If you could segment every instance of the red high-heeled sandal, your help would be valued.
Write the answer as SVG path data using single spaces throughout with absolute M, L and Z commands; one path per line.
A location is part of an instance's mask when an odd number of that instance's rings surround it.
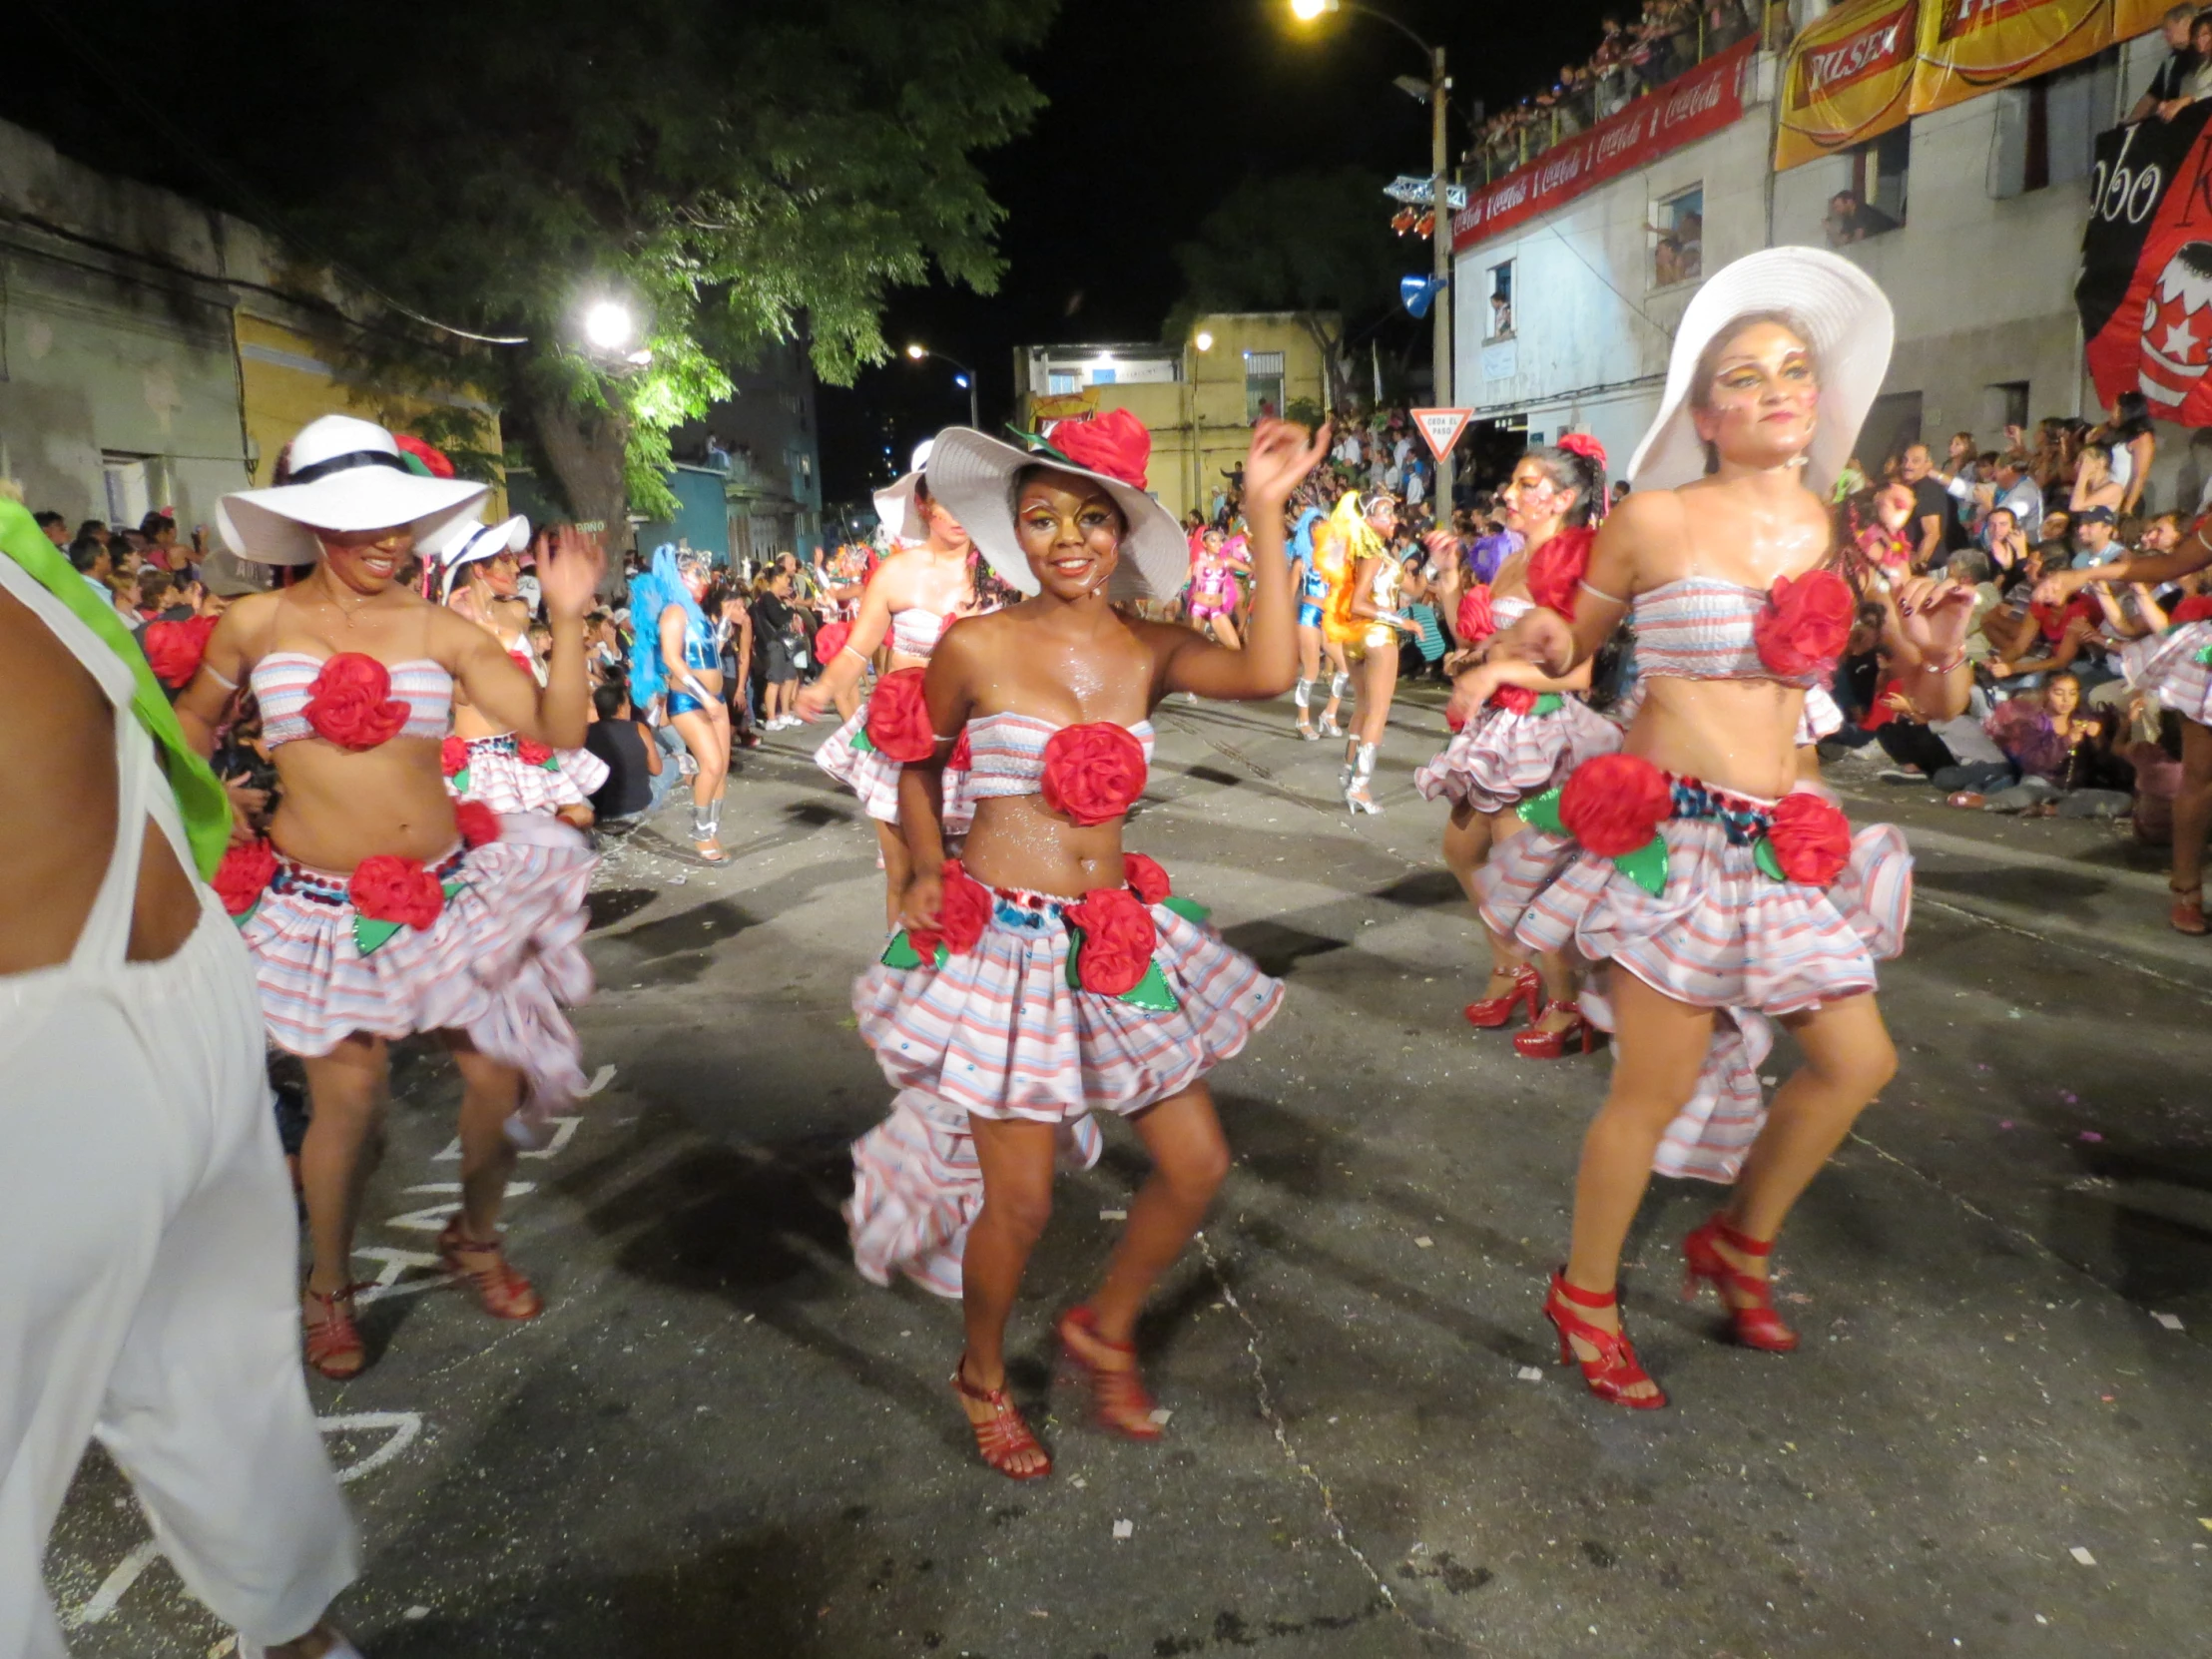
M 367 1285 L 348 1284 L 331 1293 L 320 1293 L 307 1286 L 302 1294 L 320 1313 L 312 1318 L 302 1309 L 304 1363 L 326 1379 L 346 1382 L 365 1370 L 366 1352 L 354 1321 L 353 1296 Z
M 436 1249 L 446 1273 L 473 1288 L 483 1309 L 497 1318 L 518 1322 L 535 1319 L 543 1312 L 543 1302 L 527 1279 L 506 1260 L 501 1239 L 481 1242 L 469 1239 L 461 1232 L 461 1217 L 457 1212 L 438 1237 Z
M 1466 1004 L 1462 1014 L 1469 1024 L 1481 1029 L 1501 1028 L 1510 1022 L 1517 1007 L 1525 1001 L 1528 1018 L 1532 1021 L 1538 1017 L 1542 991 L 1540 975 L 1532 965 L 1523 963 L 1511 970 L 1512 986 L 1507 992 Z
M 987 1465 L 1013 1480 L 1033 1480 L 1050 1474 L 1052 1462 L 1003 1387 L 984 1390 L 969 1383 L 964 1377 L 965 1359 L 964 1353 L 949 1382 L 961 1398 L 986 1405 L 991 1414 L 980 1421 L 969 1417 L 979 1453 Z M 1012 1466 L 1015 1457 L 1032 1452 L 1043 1458 L 1040 1463 L 1026 1469 Z
M 1064 1356 L 1086 1374 L 1091 1390 L 1093 1416 L 1100 1426 L 1133 1440 L 1150 1441 L 1160 1439 L 1164 1430 L 1152 1416 L 1156 1404 L 1143 1387 L 1134 1364 L 1135 1345 L 1107 1340 L 1098 1330 L 1096 1313 L 1085 1305 L 1065 1312 L 1056 1329 Z M 1126 1367 L 1106 1368 L 1093 1363 L 1070 1337 L 1071 1330 L 1088 1343 L 1131 1361 Z
M 1684 1240 L 1685 1277 L 1681 1296 L 1685 1302 L 1695 1300 L 1701 1282 L 1711 1283 L 1731 1316 L 1734 1338 L 1740 1345 L 1769 1353 L 1792 1353 L 1801 1342 L 1771 1306 L 1768 1281 L 1742 1271 L 1719 1253 L 1717 1240 L 1746 1256 L 1763 1259 L 1771 1253 L 1774 1241 L 1754 1241 L 1734 1229 L 1719 1212 Z
M 1591 1324 L 1574 1311 L 1574 1306 L 1594 1310 L 1617 1306 L 1617 1292 L 1592 1293 L 1566 1283 L 1561 1270 L 1553 1273 L 1544 1313 L 1560 1340 L 1560 1364 L 1577 1364 L 1588 1388 L 1602 1399 L 1634 1409 L 1655 1409 L 1666 1405 L 1666 1397 L 1636 1360 L 1635 1350 L 1623 1331 L 1607 1331 Z M 1573 1342 L 1579 1340 L 1597 1351 L 1595 1359 L 1583 1360 L 1574 1353 Z M 1639 1383 L 1654 1383 L 1650 1395 L 1629 1395 L 1625 1390 Z
M 1581 1011 L 1576 1002 L 1553 1000 L 1545 1004 L 1537 1019 L 1556 1013 L 1573 1014 L 1571 1023 L 1556 1030 L 1549 1030 L 1536 1025 L 1515 1034 L 1512 1041 L 1517 1052 L 1527 1057 L 1553 1059 L 1563 1057 L 1568 1044 L 1579 1038 L 1581 1054 L 1589 1054 L 1598 1035 L 1597 1029 Z

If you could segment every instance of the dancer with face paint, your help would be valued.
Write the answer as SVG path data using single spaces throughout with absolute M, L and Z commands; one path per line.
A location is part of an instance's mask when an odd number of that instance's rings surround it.
M 1638 1409 L 1666 1402 L 1622 1331 L 1615 1287 L 1623 1245 L 1653 1170 L 1731 1184 L 1727 1204 L 1683 1243 L 1687 1286 L 1717 1290 L 1738 1344 L 1778 1354 L 1799 1345 L 1768 1296 L 1770 1252 L 1791 1208 L 1895 1069 L 1896 1055 L 1874 999 L 1877 962 L 1902 950 L 1912 892 L 1911 857 L 1901 833 L 1886 825 L 1854 831 L 1830 797 L 1800 780 L 1796 741 L 1806 688 L 1831 676 L 1857 608 L 1839 574 L 1825 498 L 1886 372 L 1893 327 L 1888 300 L 1860 269 L 1826 252 L 1785 247 L 1737 261 L 1693 296 L 1677 334 L 1659 417 L 1630 464 L 1635 490 L 1599 531 L 1573 601 L 1552 595 L 1508 634 L 1498 655 L 1522 655 L 1556 678 L 1572 673 L 1632 614 L 1647 694 L 1619 753 L 1583 761 L 1559 791 L 1522 803 L 1529 828 L 1497 847 L 1474 879 L 1485 922 L 1535 952 L 1571 949 L 1598 967 L 1582 1004 L 1613 1035 L 1617 1058 L 1606 1101 L 1583 1141 L 1570 1250 L 1544 1305 L 1561 1347 L 1599 1398 Z M 1906 596 L 1916 619 L 1895 660 L 1906 694 L 1925 719 L 1955 716 L 1967 695 L 1962 645 L 1971 592 L 1925 580 Z M 1765 1102 L 1759 1079 L 1773 1020 L 1796 1036 L 1806 1062 Z
M 1564 780 L 1582 762 L 1620 747 L 1620 730 L 1588 707 L 1589 662 L 1556 679 L 1522 657 L 1499 656 L 1477 661 L 1458 672 L 1445 720 L 1456 732 L 1444 751 L 1414 773 L 1414 787 L 1426 799 L 1446 798 L 1452 805 L 1441 847 L 1446 865 L 1475 904 L 1475 875 L 1495 847 L 1523 828 L 1515 808 Z M 1556 448 L 1532 450 L 1521 459 L 1501 495 L 1506 524 L 1523 542 L 1499 567 L 1490 585 L 1466 590 L 1456 619 L 1463 655 L 1483 659 L 1498 631 L 1510 628 L 1542 602 L 1570 606 L 1596 530 L 1591 527 L 1605 496 L 1605 455 L 1588 435 L 1568 434 Z M 1462 1011 L 1477 1029 L 1503 1028 L 1524 1008 L 1530 1029 L 1514 1035 L 1515 1049 L 1528 1057 L 1559 1058 L 1574 1041 L 1587 1054 L 1594 1030 L 1577 1005 L 1576 974 L 1562 952 L 1545 952 L 1536 965 L 1510 936 L 1485 928 L 1492 962 L 1485 994 Z
M 936 1275 L 958 1260 L 967 1344 L 951 1381 L 989 1465 L 1018 1480 L 1044 1476 L 1051 1462 L 1005 1390 L 1004 1332 L 1027 1259 L 1050 1211 L 1053 1163 L 1069 1129 L 1097 1110 L 1127 1116 L 1155 1162 L 1102 1282 L 1057 1324 L 1062 1349 L 1088 1376 L 1098 1422 L 1125 1437 L 1152 1441 L 1163 1432 L 1137 1373 L 1134 1325 L 1148 1291 L 1189 1242 L 1229 1164 L 1204 1076 L 1274 1014 L 1283 987 L 1225 944 L 1154 860 L 1123 850 L 1122 823 L 1144 786 L 1152 744 L 1151 711 L 1176 691 L 1238 701 L 1277 698 L 1295 682 L 1295 610 L 1283 542 L 1284 502 L 1328 446 L 1285 421 L 1260 422 L 1245 466 L 1258 593 L 1246 648 L 1232 651 L 1185 627 L 1128 620 L 1112 600 L 1172 596 L 1188 569 L 1185 535 L 1144 487 L 1151 435 L 1126 410 L 1054 425 L 1031 451 L 958 427 L 938 436 L 928 481 L 1004 578 L 1033 597 L 948 630 L 926 672 L 922 731 L 930 751 L 901 775 L 901 827 L 914 862 L 898 936 L 854 989 L 860 1030 L 898 1094 L 890 1120 L 855 1146 L 856 1186 L 848 1217 L 863 1273 Z M 972 750 L 975 820 L 960 859 L 944 853 L 939 773 L 963 731 Z
M 542 1304 L 527 1280 L 505 1260 L 497 1224 L 520 1136 L 532 1139 L 583 1087 L 579 1044 L 560 1007 L 589 995 L 591 971 L 580 949 L 593 856 L 582 836 L 542 816 L 507 817 L 449 799 L 439 758 L 455 693 L 517 737 L 563 749 L 582 746 L 589 708 L 581 625 L 604 565 L 597 544 L 572 531 L 554 538 L 538 576 L 553 626 L 548 685 L 539 687 L 483 628 L 423 599 L 396 579 L 418 539 L 435 543 L 481 506 L 486 485 L 408 475 L 391 434 L 368 422 L 333 414 L 309 424 L 290 445 L 290 482 L 223 497 L 217 521 L 233 551 L 250 560 L 314 567 L 290 588 L 236 600 L 213 633 L 199 674 L 176 704 L 183 730 L 204 756 L 238 688 L 252 685 L 282 789 L 268 838 L 235 845 L 214 881 L 254 960 L 270 1040 L 303 1058 L 313 1110 L 299 1162 L 312 1254 L 301 1306 L 308 1364 L 331 1379 L 356 1376 L 367 1359 L 352 1317 L 352 1235 L 388 1086 L 390 1039 L 437 1033 L 462 1073 L 460 1206 L 436 1245 L 442 1262 L 499 1319 L 534 1319 Z

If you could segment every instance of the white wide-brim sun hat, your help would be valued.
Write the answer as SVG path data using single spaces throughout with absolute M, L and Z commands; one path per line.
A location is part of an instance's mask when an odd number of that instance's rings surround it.
M 1019 545 L 1014 520 L 1014 478 L 1027 467 L 1040 466 L 1094 480 L 1104 486 L 1121 510 L 1129 529 L 1119 545 L 1121 556 L 1106 592 L 1109 600 L 1166 599 L 1179 592 L 1188 577 L 1189 551 L 1185 534 L 1171 512 L 1139 484 L 1083 466 L 1046 451 L 1025 449 L 967 427 L 952 427 L 937 435 L 926 470 L 929 493 L 952 513 L 999 577 L 1025 595 L 1038 594 L 1041 587 Z
M 275 565 L 312 564 L 320 555 L 313 529 L 350 532 L 406 527 L 420 546 L 436 542 L 458 522 L 477 515 L 490 492 L 489 484 L 463 479 L 420 476 L 409 469 L 391 433 L 376 424 L 350 416 L 325 415 L 304 426 L 289 445 L 290 481 L 282 486 L 232 492 L 218 501 L 217 526 L 227 545 L 241 557 Z
M 912 452 L 909 470 L 884 489 L 873 493 L 872 501 L 879 520 L 892 539 L 905 544 L 919 543 L 928 540 L 928 527 L 916 501 L 916 484 L 922 477 L 932 450 L 934 439 L 924 439 Z
M 530 544 L 530 524 L 524 515 L 515 515 L 494 525 L 485 525 L 464 520 L 445 532 L 436 550 L 424 549 L 426 557 L 434 557 L 439 573 L 440 599 L 448 598 L 463 566 L 504 553 L 519 553 Z
M 1692 420 L 1691 395 L 1699 358 L 1714 339 L 1745 315 L 1767 311 L 1786 316 L 1815 353 L 1821 386 L 1815 434 L 1807 452 L 1807 485 L 1825 497 L 1851 456 L 1867 414 L 1885 379 L 1894 341 L 1894 316 L 1888 299 L 1867 273 L 1837 254 L 1805 247 L 1782 247 L 1755 253 L 1730 264 L 1705 282 L 1691 298 L 1674 339 L 1663 399 L 1657 416 L 1632 456 L 1627 473 L 1635 490 L 1677 488 L 1706 475 L 1705 449 Z

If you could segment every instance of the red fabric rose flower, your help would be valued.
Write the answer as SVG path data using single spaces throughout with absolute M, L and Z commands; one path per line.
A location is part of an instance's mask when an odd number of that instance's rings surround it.
M 1474 645 L 1494 634 L 1496 629 L 1489 586 L 1477 584 L 1462 595 L 1456 618 L 1456 634 L 1461 645 Z
M 412 457 L 423 474 L 449 480 L 455 476 L 455 465 L 446 455 L 425 441 L 407 433 L 394 433 L 394 441 L 404 457 Z
M 942 894 L 936 928 L 909 932 L 909 940 L 925 961 L 933 960 L 939 942 L 955 953 L 966 954 L 975 948 L 990 918 L 994 903 L 990 889 L 966 874 L 959 860 L 950 858 L 942 865 Z
M 851 623 L 841 621 L 825 625 L 816 634 L 814 655 L 819 664 L 826 666 L 833 662 L 844 650 L 851 636 Z
M 1125 888 L 1098 888 L 1064 909 L 1067 921 L 1084 932 L 1076 963 L 1081 988 L 1103 995 L 1120 996 L 1144 980 L 1157 944 L 1157 928 L 1147 906 Z
M 543 768 L 554 757 L 554 749 L 550 746 L 542 743 L 518 739 L 516 747 L 518 759 L 526 766 Z
M 1531 598 L 1536 605 L 1552 610 L 1571 620 L 1574 616 L 1580 585 L 1587 571 L 1595 531 L 1587 526 L 1563 530 L 1546 542 L 1531 556 L 1525 577 Z
M 2178 603 L 2168 614 L 2170 625 L 2178 625 L 2212 618 L 2212 595 L 2191 595 Z
M 1857 607 L 1849 585 L 1832 570 L 1816 570 L 1796 579 L 1779 578 L 1770 590 L 1768 602 L 1754 622 L 1754 643 L 1762 664 L 1780 678 L 1793 679 L 1832 671 L 1847 644 Z
M 213 615 L 180 621 L 157 621 L 149 625 L 144 634 L 145 655 L 157 679 L 172 690 L 180 690 L 188 685 L 198 673 L 210 639 L 221 619 Z
M 498 841 L 501 837 L 500 818 L 497 812 L 487 805 L 479 802 L 463 801 L 455 806 L 456 828 L 465 845 L 472 847 Z
M 1144 423 L 1125 408 L 1115 408 L 1087 418 L 1061 420 L 1052 424 L 1045 434 L 1048 443 L 1075 464 L 1144 490 L 1152 439 Z
M 973 766 L 972 751 L 968 731 L 963 727 L 946 762 L 946 769 L 950 771 L 971 771 Z
M 348 898 L 358 914 L 369 919 L 401 923 L 419 930 L 433 926 L 444 905 L 442 885 L 421 860 L 392 854 L 375 854 L 359 862 L 347 883 Z
M 225 853 L 210 883 L 230 916 L 238 917 L 252 910 L 273 879 L 277 867 L 276 855 L 267 839 L 257 838 L 252 841 L 231 846 Z
M 1822 797 L 1805 791 L 1787 796 L 1774 809 L 1768 834 L 1785 877 L 1790 881 L 1825 887 L 1832 883 L 1848 862 L 1852 844 L 1851 827 L 1843 811 Z
M 1172 890 L 1170 878 L 1158 861 L 1145 854 L 1132 852 L 1124 854 L 1125 884 L 1135 892 L 1141 902 L 1148 906 L 1156 905 L 1169 896 Z
M 1565 786 L 1559 803 L 1560 819 L 1582 847 L 1602 857 L 1616 857 L 1645 845 L 1672 812 L 1672 793 L 1665 775 L 1647 760 L 1626 754 L 1613 754 L 1589 759 L 1574 771 Z
M 341 653 L 326 659 L 312 684 L 303 717 L 316 735 L 346 750 L 361 751 L 380 746 L 398 735 L 410 714 L 407 703 L 392 699 L 389 672 L 381 662 L 362 653 Z
M 1141 794 L 1148 778 L 1142 743 L 1123 727 L 1107 721 L 1063 727 L 1045 743 L 1040 794 L 1047 808 L 1081 826 L 1094 826 L 1125 815 Z
M 455 736 L 449 736 L 442 740 L 440 748 L 440 762 L 442 775 L 450 779 L 468 768 L 470 758 L 468 741 Z
M 1499 685 L 1488 700 L 1490 704 L 1515 714 L 1526 715 L 1534 709 L 1538 696 L 1536 692 L 1528 688 L 1510 685 Z
M 923 695 L 924 670 L 913 668 L 887 674 L 879 681 L 870 696 L 865 721 L 865 733 L 876 750 L 890 760 L 903 765 L 925 761 L 934 751 L 934 737 Z

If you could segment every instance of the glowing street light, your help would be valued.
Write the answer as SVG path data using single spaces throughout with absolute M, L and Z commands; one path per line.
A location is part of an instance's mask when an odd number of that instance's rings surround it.
M 1211 331 L 1202 329 L 1195 335 L 1194 342 L 1197 350 L 1201 352 L 1209 351 L 1215 343 L 1215 338 Z
M 917 342 L 910 342 L 904 349 L 904 354 L 916 364 L 932 357 L 944 362 L 955 370 L 954 385 L 966 389 L 968 396 L 971 427 L 980 429 L 977 396 L 974 373 L 967 365 L 943 353 L 932 350 Z
M 586 338 L 597 349 L 613 353 L 623 352 L 630 344 L 636 332 L 635 320 L 628 306 L 616 299 L 602 299 L 592 304 L 585 313 L 583 324 Z
M 1302 22 L 1311 22 L 1326 14 L 1339 10 L 1338 0 L 1292 0 L 1291 9 L 1295 18 Z

